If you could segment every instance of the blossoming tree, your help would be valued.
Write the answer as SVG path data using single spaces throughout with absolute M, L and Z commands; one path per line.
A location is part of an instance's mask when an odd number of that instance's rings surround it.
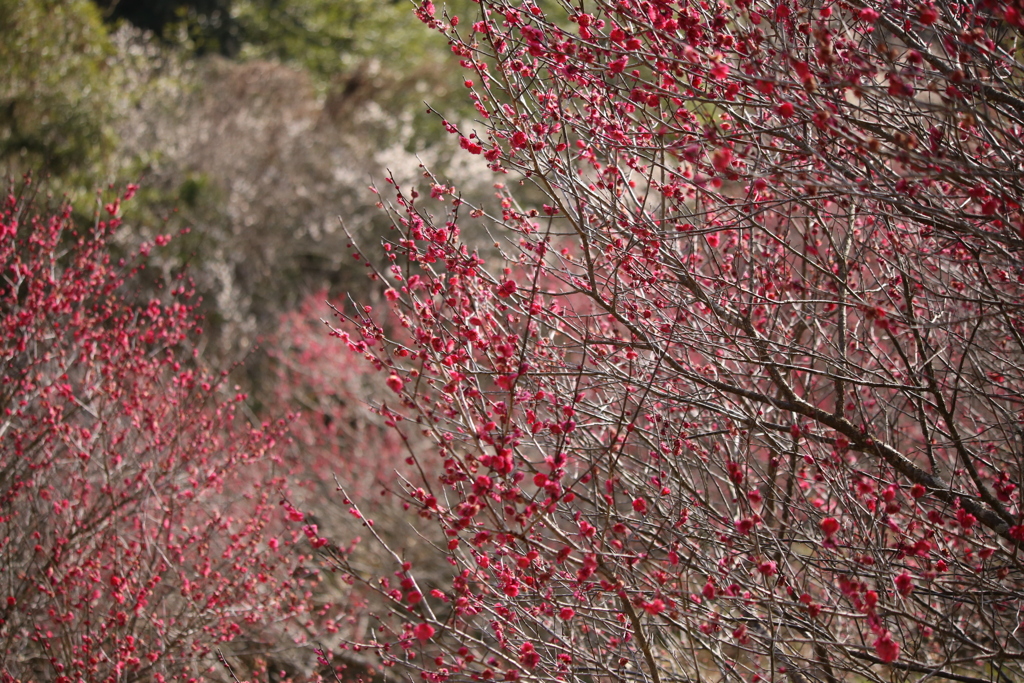
M 479 113 L 477 122 L 444 122 L 469 154 L 484 156 L 497 177 L 501 209 L 469 206 L 443 181 L 430 177 L 431 194 L 395 187 L 382 200 L 395 218 L 396 237 L 384 246 L 393 265 L 379 273 L 408 341 L 390 341 L 369 310 L 354 317 L 348 344 L 377 363 L 396 395 L 379 409 L 402 433 L 430 435 L 436 446 L 416 457 L 423 473 L 402 486 L 415 510 L 434 519 L 449 539 L 435 550 L 455 568 L 452 582 L 426 586 L 410 562 L 383 577 L 361 574 L 336 555 L 333 561 L 392 600 L 373 643 L 388 664 L 418 669 L 426 680 L 828 681 L 895 680 L 1014 681 L 1024 677 L 1019 605 L 1024 591 L 1020 487 L 1024 471 L 1024 79 L 1019 49 L 1024 14 L 1017 0 L 948 3 L 898 0 L 587 0 L 568 2 L 481 0 L 478 18 L 446 16 L 425 1 L 417 10 L 424 22 L 448 35 Z M 488 222 L 495 249 L 476 252 L 459 234 L 474 219 Z
M 104 219 L 87 229 L 74 227 L 68 211 L 34 216 L 29 200 L 10 194 L 0 210 L 0 593 L 0 679 L 7 681 L 141 681 L 229 679 L 229 671 L 266 670 L 252 655 L 243 663 L 232 656 L 234 641 L 256 654 L 285 635 L 279 623 L 306 610 L 304 583 L 288 574 L 298 555 L 312 550 L 300 526 L 284 527 L 285 517 L 302 519 L 300 511 L 280 506 L 284 482 L 274 476 L 275 442 L 284 430 L 280 424 L 250 425 L 238 415 L 244 396 L 223 396 L 224 377 L 204 371 L 188 350 L 199 329 L 186 279 L 172 278 L 162 295 L 146 302 L 137 296 L 148 253 L 170 240 L 162 236 L 128 261 L 112 259 L 110 240 L 119 225 L 120 198 L 105 207 Z

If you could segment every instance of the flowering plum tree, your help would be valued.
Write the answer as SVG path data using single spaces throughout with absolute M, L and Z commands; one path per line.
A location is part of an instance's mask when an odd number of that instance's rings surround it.
M 229 674 L 209 653 L 239 638 L 252 640 L 305 607 L 303 584 L 285 573 L 310 545 L 298 527 L 285 534 L 285 516 L 302 517 L 302 512 L 280 508 L 282 483 L 270 476 L 281 424 L 251 427 L 237 415 L 244 394 L 222 399 L 224 378 L 204 372 L 188 351 L 199 330 L 186 279 L 177 278 L 163 295 L 146 302 L 135 299 L 146 254 L 170 239 L 162 236 L 129 263 L 112 260 L 109 240 L 119 224 L 120 198 L 105 207 L 108 217 L 89 229 L 74 229 L 68 211 L 47 217 L 32 216 L 30 202 L 7 196 L 0 217 L 0 539 L 0 677 L 5 681 L 134 681 L 195 680 L 213 668 L 222 679 Z
M 425 680 L 835 681 L 894 680 L 1014 681 L 1024 678 L 1024 643 L 1020 632 L 1024 386 L 1024 82 L 1019 47 L 1024 14 L 1017 0 L 948 3 L 898 0 L 594 0 L 549 2 L 482 0 L 477 20 L 439 14 L 428 0 L 417 9 L 423 21 L 448 35 L 481 118 L 476 124 L 445 122 L 467 151 L 544 198 L 533 208 L 499 183 L 500 211 L 471 206 L 432 176 L 430 196 L 402 187 L 385 200 L 400 235 L 389 244 L 388 295 L 410 341 L 389 341 L 369 310 L 352 319 L 364 338 L 356 348 L 379 366 L 396 395 L 379 409 L 403 433 L 430 435 L 436 448 L 418 455 L 424 476 L 405 487 L 409 502 L 440 525 L 449 541 L 436 550 L 456 568 L 451 583 L 427 586 L 410 562 L 383 578 L 358 573 L 338 557 L 337 564 L 393 599 L 374 644 L 388 663 L 419 669 Z M 489 219 L 499 238 L 489 255 L 463 242 L 459 230 L 474 218 Z
M 320 318 L 328 292 L 320 291 L 308 296 L 298 309 L 280 315 L 274 328 L 260 342 L 270 361 L 266 366 L 267 390 L 256 394 L 270 413 L 289 414 L 289 442 L 280 449 L 287 472 L 291 502 L 301 509 L 316 512 L 303 522 L 317 525 L 312 546 L 339 557 L 362 574 L 377 574 L 386 570 L 393 558 L 382 545 L 366 542 L 365 518 L 371 518 L 386 547 L 400 542 L 407 560 L 416 561 L 424 570 L 430 569 L 430 582 L 450 581 L 450 568 L 435 561 L 433 544 L 444 538 L 432 526 L 422 521 L 414 530 L 421 538 L 411 539 L 406 515 L 411 505 L 394 494 L 396 470 L 406 470 L 409 453 L 428 441 L 420 437 L 405 441 L 391 428 L 395 424 L 370 408 L 392 395 L 385 378 L 355 354 L 332 358 L 338 341 L 327 334 Z M 324 579 L 313 591 L 313 601 L 323 616 L 311 622 L 317 631 L 350 641 L 367 640 L 373 625 L 370 615 L 387 609 L 389 600 L 346 576 L 321 572 Z M 331 659 L 337 674 L 349 680 L 374 675 L 375 659 L 363 652 L 335 652 Z M 338 540 L 341 547 L 327 548 L 330 539 Z M 349 338 L 355 349 L 366 346 Z M 335 495 L 341 481 L 344 495 Z M 317 572 L 315 562 L 304 568 Z
M 277 413 L 295 412 L 289 424 L 290 443 L 286 451 L 293 452 L 292 465 L 298 469 L 289 478 L 291 485 L 305 483 L 316 498 L 328 498 L 336 488 L 335 477 L 344 480 L 352 494 L 364 499 L 380 498 L 380 492 L 406 456 L 400 439 L 370 407 L 368 401 L 383 398 L 386 388 L 378 375 L 357 357 L 343 357 L 328 365 L 322 362 L 335 349 L 335 340 L 324 334 L 324 325 L 318 318 L 328 292 L 320 291 L 306 298 L 298 309 L 282 314 L 271 333 L 261 342 L 271 362 L 272 385 L 264 401 Z

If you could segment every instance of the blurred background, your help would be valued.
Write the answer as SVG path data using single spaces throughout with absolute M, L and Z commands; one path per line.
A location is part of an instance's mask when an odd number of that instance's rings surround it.
M 420 162 L 458 182 L 463 193 L 484 192 L 491 182 L 486 168 L 453 164 L 454 146 L 424 102 L 455 120 L 473 113 L 446 41 L 416 20 L 411 3 L 389 0 L 0 0 L 0 170 L 14 180 L 27 173 L 58 201 L 68 198 L 82 221 L 93 221 L 97 189 L 139 182 L 142 190 L 124 209 L 125 229 L 120 237 L 126 251 L 155 235 L 191 230 L 157 258 L 166 272 L 186 265 L 203 298 L 208 334 L 203 354 L 216 364 L 245 362 L 252 382 L 260 380 L 251 354 L 256 340 L 313 293 L 367 292 L 363 266 L 353 265 L 339 217 L 362 242 L 375 242 L 374 233 L 389 226 L 367 186 L 391 173 L 406 183 L 418 175 Z M 447 4 L 450 13 L 467 15 L 476 5 L 469 0 Z

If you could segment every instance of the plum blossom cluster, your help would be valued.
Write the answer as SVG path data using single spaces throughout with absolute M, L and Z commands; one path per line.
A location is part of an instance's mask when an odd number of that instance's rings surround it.
M 402 545 L 375 535 L 399 564 L 392 575 L 372 576 L 341 560 L 336 566 L 391 601 L 374 638 L 358 644 L 429 681 L 604 680 L 638 681 L 913 680 L 921 675 L 970 683 L 1024 678 L 1018 606 L 1023 595 L 1021 475 L 1024 467 L 1024 69 L 1016 46 L 1024 26 L 1017 0 L 941 3 L 894 0 L 636 0 L 539 3 L 481 0 L 479 17 L 457 20 L 424 1 L 418 16 L 448 37 L 480 116 L 476 123 L 444 122 L 467 154 L 482 155 L 496 175 L 496 208 L 469 206 L 453 187 L 427 173 L 433 192 L 391 186 L 382 202 L 394 219 L 395 236 L 385 244 L 389 312 L 406 328 L 395 338 L 365 309 L 353 317 L 348 347 L 372 360 L 394 394 L 378 410 L 402 434 L 434 441 L 414 457 L 422 476 L 406 481 L 406 501 L 446 538 L 435 550 L 453 568 L 447 581 L 421 582 L 424 569 L 402 561 Z M 498 239 L 486 252 L 461 239 L 462 227 L 482 220 Z
M 290 617 L 309 619 L 305 583 L 288 575 L 298 556 L 309 550 L 298 528 L 288 528 L 279 504 L 285 482 L 271 475 L 283 424 L 250 424 L 239 415 L 245 394 L 224 387 L 225 376 L 204 371 L 191 346 L 200 332 L 187 279 L 177 276 L 151 300 L 138 298 L 146 258 L 113 258 L 110 239 L 119 226 L 120 203 L 135 192 L 131 185 L 123 197 L 107 203 L 93 226 L 79 227 L 71 219 L 69 209 L 37 216 L 28 197 L 5 196 L 0 214 L 0 504 L 0 639 L 0 677 L 5 681 L 151 681 L 192 680 L 225 670 L 209 653 L 243 639 L 250 654 L 246 662 L 230 657 L 239 671 L 266 672 L 268 661 L 258 657 L 260 638 L 286 638 L 286 631 L 272 627 Z M 140 248 L 143 255 L 171 241 L 166 235 Z

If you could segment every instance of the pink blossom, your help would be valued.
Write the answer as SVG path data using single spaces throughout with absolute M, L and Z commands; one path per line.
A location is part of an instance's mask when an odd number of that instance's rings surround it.
M 414 636 L 421 642 L 427 642 L 434 636 L 435 630 L 429 623 L 421 623 L 414 627 Z

